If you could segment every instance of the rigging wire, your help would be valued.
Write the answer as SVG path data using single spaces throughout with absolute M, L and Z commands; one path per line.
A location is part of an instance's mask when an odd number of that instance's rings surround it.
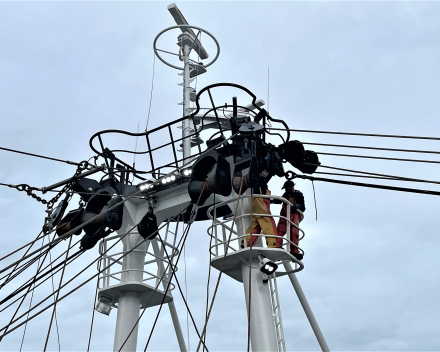
M 50 242 L 38 250 L 31 253 L 24 257 L 20 260 L 11 264 L 5 268 L 0 270 L 0 274 L 13 266 L 17 263 L 21 261 L 30 257 L 36 253 L 47 247 L 53 248 L 55 246 L 59 243 L 64 239 L 76 232 L 77 230 L 81 229 L 89 223 L 95 220 L 110 211 L 124 203 L 142 191 L 139 191 L 127 197 L 120 202 L 119 202 L 93 217 L 79 225 L 73 229 L 67 232 L 63 235 L 58 237 L 57 239 Z M 47 233 L 55 231 L 53 230 Z
M 440 184 L 440 182 L 438 181 L 427 180 L 421 179 L 411 178 L 393 175 L 377 173 L 355 170 L 343 168 L 335 167 L 324 165 L 319 165 L 320 167 L 335 170 L 344 171 L 361 174 L 371 175 L 376 176 L 380 176 L 394 180 L 405 181 L 418 182 L 425 183 Z M 307 165 L 311 165 L 313 164 L 309 164 Z
M 184 274 L 185 292 L 186 300 L 188 300 L 187 281 L 187 275 L 186 256 L 186 245 L 184 245 L 183 248 L 184 266 Z M 189 327 L 189 313 L 188 310 L 186 314 L 187 332 L 187 339 L 188 349 L 190 352 L 190 346 Z
M 231 229 L 226 247 L 225 252 L 217 281 L 213 294 L 210 307 L 209 309 L 207 318 L 205 322 L 204 327 L 202 331 L 202 337 L 200 337 L 198 345 L 196 351 L 197 352 L 199 351 L 202 341 L 203 337 L 206 333 L 206 329 L 213 306 L 218 289 L 221 277 L 222 277 L 223 269 L 225 261 L 229 248 L 229 244 L 232 237 L 233 229 L 238 208 L 239 200 L 240 200 L 243 181 L 243 177 L 241 180 L 240 187 L 238 195 L 236 207 L 232 221 Z
M 89 337 L 88 341 L 87 352 L 89 352 L 90 348 L 91 341 L 92 335 L 93 327 L 95 312 L 95 306 L 97 298 L 97 296 L 99 288 L 99 282 L 100 278 L 98 274 L 97 281 L 97 283 L 95 293 L 95 295 L 92 308 L 92 315 L 90 329 Z M 103 259 L 102 253 L 98 262 L 98 272 L 100 272 L 101 263 Z
M 175 269 L 172 274 L 174 277 L 176 281 L 178 288 L 188 312 L 191 318 L 193 325 L 198 336 L 200 339 L 200 334 L 192 314 L 187 301 L 184 296 L 183 292 L 178 279 L 175 273 Z M 165 253 L 169 261 L 171 260 L 165 247 Z M 205 342 L 203 342 L 204 348 L 206 348 L 206 351 L 209 352 L 208 348 L 206 346 Z M 160 236 L 159 238 L 162 242 L 162 244 L 164 244 Z M 177 267 L 177 263 L 176 261 L 176 265 Z
M 10 332 L 8 330 L 18 312 L 26 297 L 29 292 L 30 288 L 29 288 L 25 296 L 24 294 L 23 298 L 18 306 L 15 311 L 11 319 L 10 320 L 8 325 L 4 328 L 1 330 L 5 330 L 4 334 L 0 336 L 0 343 L 6 334 Z M 44 262 L 47 257 L 47 252 L 46 255 L 43 259 L 42 263 L 41 264 L 37 269 L 36 275 L 34 276 L 38 275 L 39 271 L 40 271 L 42 266 L 43 266 Z M 29 309 L 28 313 L 30 311 Z M 24 316 L 26 314 L 25 312 Z
M 177 285 L 185 305 L 193 323 L 196 332 L 199 338 L 201 338 L 200 334 L 192 314 L 184 295 L 178 279 L 175 273 L 174 267 L 170 269 L 172 269 L 171 278 L 174 276 Z M 156 317 L 154 324 L 150 333 L 149 338 L 143 352 L 147 350 L 148 346 L 154 330 L 158 318 L 162 307 L 164 303 L 164 299 L 163 299 Z M 187 236 L 189 232 L 190 225 L 185 229 L 186 233 L 183 245 L 185 244 Z M 171 260 L 165 247 L 164 246 L 166 256 L 167 256 L 169 263 Z M 180 257 L 181 252 L 180 251 L 178 257 L 176 260 L 176 268 Z M 163 246 L 165 245 L 162 239 L 159 234 L 159 238 L 161 241 Z M 207 351 L 209 351 L 204 342 L 202 342 Z M 142 315 L 145 311 L 145 308 L 142 313 Z M 182 234 L 182 238 L 184 237 Z M 167 288 L 168 290 L 169 284 Z
M 168 291 L 170 286 L 171 278 L 173 277 L 175 270 L 173 266 L 171 266 L 171 270 L 172 272 L 171 276 L 170 281 L 166 287 L 163 298 L 159 307 L 159 309 L 153 324 L 153 326 L 150 332 L 144 351 L 145 352 L 150 342 L 161 311 Z M 182 248 L 185 244 L 191 225 L 190 223 L 185 230 L 184 236 L 183 234 L 182 236 L 183 242 L 182 244 Z M 182 252 L 183 251 L 179 251 L 178 257 L 177 257 L 175 266 L 177 266 L 179 260 Z M 124 343 L 126 342 L 134 329 L 134 326 L 133 328 L 129 335 Z M 161 240 L 162 244 L 165 249 L 165 246 L 162 239 Z M 142 316 L 146 309 L 144 309 L 140 317 Z M 139 319 L 136 323 L 135 326 L 138 324 Z M 120 352 L 123 346 L 119 349 Z
M 209 246 L 208 251 L 209 258 L 208 269 L 208 274 L 206 292 L 206 302 L 205 315 L 205 319 L 206 321 L 208 315 L 209 301 L 209 290 L 210 286 L 211 270 L 211 252 L 212 240 L 212 236 L 210 236 Z M 214 217 L 212 223 L 213 226 L 214 224 L 214 219 L 216 219 L 216 206 L 214 209 Z M 204 340 L 204 345 L 206 344 L 206 337 L 207 333 L 203 336 Z M 215 192 L 214 195 L 214 199 L 213 203 L 215 206 L 216 202 L 215 197 Z M 205 350 L 205 346 L 203 346 L 203 351 Z
M 335 156 L 348 157 L 360 158 L 373 159 L 384 160 L 395 161 L 399 161 L 414 162 L 423 163 L 440 164 L 440 161 L 430 160 L 411 159 L 399 158 L 380 157 L 374 156 L 366 156 L 362 155 L 346 154 L 331 153 L 323 152 L 316 152 L 316 154 L 323 155 Z
M 313 193 L 314 197 L 314 201 L 316 216 L 316 221 L 318 221 L 318 214 L 316 200 L 315 190 L 314 181 L 312 181 Z
M 185 303 L 187 307 L 187 311 L 190 312 L 189 308 L 187 304 L 179 283 L 169 256 L 164 243 L 161 237 L 159 231 L 158 234 L 160 240 L 161 240 L 164 251 L 168 259 L 168 263 L 167 268 L 162 275 L 161 280 L 159 280 L 156 286 L 155 293 L 163 277 L 171 264 L 172 273 L 168 284 L 164 293 L 164 296 L 161 303 L 148 339 L 145 347 L 144 352 L 145 352 L 148 346 L 165 300 L 166 295 L 170 286 L 171 281 L 173 276 L 174 276 L 179 287 L 179 290 Z M 143 310 L 126 338 L 120 348 L 118 352 L 120 352 L 138 324 L 143 315 L 146 310 L 147 305 Z M 178 248 L 183 239 L 182 248 L 185 245 L 187 236 L 192 223 L 189 223 L 183 231 L 182 236 L 177 246 Z M 196 215 L 198 208 L 194 206 L 189 217 L 189 219 Z M 176 260 L 176 268 L 182 252 L 182 249 L 181 249 Z M 194 205 L 198 203 L 202 195 L 206 185 L 205 185 L 202 190 L 197 201 Z M 193 319 L 194 326 L 196 331 L 199 337 L 198 329 Z M 173 218 L 175 218 L 184 212 L 182 211 Z M 186 209 L 190 206 L 188 205 L 185 209 Z M 192 314 L 190 313 L 192 319 Z
M 354 132 L 347 132 L 325 131 L 309 130 L 299 129 L 288 129 L 288 131 L 299 132 L 309 133 L 328 134 L 342 135 L 359 136 L 371 137 L 392 138 L 412 139 L 427 140 L 431 140 L 440 141 L 440 137 L 419 136 L 399 135 L 377 134 L 360 133 Z M 276 128 L 270 128 L 270 129 L 282 131 L 286 131 L 286 129 Z
M 39 271 L 42 272 L 45 270 L 51 265 L 51 269 L 44 273 L 39 277 L 35 277 L 38 275 L 36 275 L 28 280 L 15 290 L 10 296 L 14 296 L 19 292 L 26 288 L 27 287 L 31 286 L 33 284 L 28 284 L 32 281 L 38 281 L 43 277 L 47 275 L 62 265 L 62 262 L 58 264 L 54 267 L 52 265 L 60 258 L 65 254 L 67 250 L 62 253 L 53 261 L 52 261 L 42 269 Z M 5 301 L 9 300 L 9 295 L 8 297 L 1 301 L 0 300 L 0 305 L 4 303 Z M 79 239 L 74 245 L 69 248 L 72 248 L 81 241 Z M 49 252 L 49 255 L 50 253 L 51 252 L 47 251 L 43 253 L 46 257 Z M 72 255 L 69 259 L 76 256 Z M 43 256 L 39 256 L 40 259 Z M 82 251 L 78 251 L 77 253 L 81 252 Z M 49 277 L 50 278 L 53 274 Z
M 125 252 L 118 258 L 113 262 L 108 265 L 82 283 L 77 286 L 57 300 L 57 302 L 62 300 L 96 277 L 126 256 L 147 240 L 141 241 L 130 250 Z M 55 304 L 53 303 L 45 307 L 25 321 L 20 323 L 10 330 L 4 333 L 0 337 L 1 338 L 15 330 L 21 326 L 27 321 L 31 320 L 51 307 Z M 75 279 L 86 270 L 96 262 L 100 258 L 98 257 L 78 273 L 59 288 L 56 292 L 63 288 Z M 104 252 L 103 255 L 109 251 L 135 228 L 136 228 L 137 224 L 131 228 L 117 241 Z M 0 329 L 0 331 L 7 329 L 11 324 L 16 322 L 28 313 L 26 311 L 24 314 L 12 321 L 6 326 Z M 53 295 L 50 294 L 31 309 L 29 311 L 33 310 L 40 305 L 45 301 Z M 167 224 L 165 224 L 157 230 L 151 235 L 153 235 L 163 228 Z
M 20 262 L 30 257 L 36 253 L 44 248 L 52 245 L 54 246 L 60 242 L 60 241 L 69 236 L 89 223 L 93 221 L 97 218 L 105 214 L 109 211 L 124 203 L 130 199 L 138 195 L 142 191 L 138 191 L 128 196 L 120 202 L 109 208 L 92 218 L 86 221 L 80 225 L 61 236 L 56 240 L 47 244 L 38 250 L 33 252 L 30 254 L 24 257 L 20 260 L 11 264 L 5 268 L 3 268 L 0 272 L 1 273 L 7 270 L 13 266 L 18 262 Z M 218 147 L 224 143 L 224 140 L 201 153 L 200 156 L 204 155 L 214 149 Z M 193 161 L 190 161 L 185 164 L 179 167 L 179 169 L 183 168 L 189 165 Z M 235 137 L 238 133 L 232 135 L 225 140 L 229 140 Z M 0 257 L 0 261 L 10 256 L 11 253 L 1 258 Z M 56 230 L 52 230 L 49 234 Z M 12 252 L 15 253 L 16 251 Z
M 35 242 L 42 238 L 44 239 L 45 234 L 44 234 L 42 229 L 34 241 L 32 241 L 29 247 L 26 251 L 23 256 L 25 256 L 29 251 L 32 247 Z M 16 269 L 17 269 L 18 265 L 18 263 L 14 268 L 9 274 L 7 278 L 5 280 L 0 286 L 0 289 L 4 286 L 6 281 L 8 281 L 9 278 Z M 40 236 L 43 234 L 44 235 L 41 237 Z M 1 281 L 3 278 L 0 279 Z M 44 241 L 43 242 L 44 244 Z
M 59 288 L 57 291 L 56 298 L 54 296 L 54 304 L 51 318 L 48 330 L 44 347 L 44 352 L 46 351 L 48 342 L 49 341 L 50 333 L 54 316 L 56 312 L 57 301 L 58 301 L 59 296 L 64 275 L 66 266 L 67 266 L 67 261 L 70 248 L 72 240 L 72 237 L 70 237 L 68 248 L 66 255 L 66 258 L 64 262 L 63 270 L 62 270 L 60 279 Z
M 49 157 L 37 154 L 26 152 L 21 151 L 13 149 L 2 147 L 0 147 L 0 150 L 3 150 L 16 153 L 22 154 L 35 157 L 56 161 L 69 164 L 72 165 L 80 166 L 81 164 L 82 163 L 77 163 L 72 161 L 59 159 L 51 157 Z
M 21 342 L 19 351 L 21 352 L 22 350 L 23 345 L 27 329 L 27 322 L 26 322 L 23 333 Z M 28 310 L 31 308 L 34 295 L 35 286 L 35 282 L 34 284 L 34 288 L 32 291 L 32 292 L 31 296 Z M 45 240 L 44 236 L 42 240 L 42 246 L 44 243 L 44 238 Z M 40 258 L 37 265 L 38 268 L 40 264 Z M 28 313 L 28 315 L 27 318 L 29 315 Z
M 399 187 L 382 185 L 363 183 L 357 182 L 332 179 L 323 178 L 319 177 L 315 177 L 307 175 L 301 175 L 295 174 L 294 178 L 295 177 L 310 180 L 316 181 L 320 181 L 334 183 L 346 185 L 358 186 L 362 187 L 382 189 L 389 190 L 405 192 L 432 195 L 440 196 L 440 192 L 436 191 L 408 188 Z
M 14 320 L 15 314 L 8 325 L 0 329 L 0 331 L 6 330 L 0 337 L 1 339 L 8 334 L 45 311 L 55 304 L 56 302 L 50 304 L 23 322 L 20 323 L 8 331 L 10 325 L 16 322 L 25 315 L 39 306 L 51 296 L 54 294 L 51 294 L 41 301 L 27 312 L 26 312 Z M 126 252 L 114 262 L 108 265 L 103 269 L 67 293 L 56 301 L 59 302 L 74 292 L 104 271 L 106 270 L 121 259 L 130 253 L 144 242 L 145 240 L 139 243 L 131 250 Z M 91 263 L 63 285 L 55 292 L 57 292 L 67 285 L 86 270 L 98 260 L 100 259 L 98 258 Z M 57 244 L 62 239 L 74 232 L 95 218 L 91 218 L 90 220 L 75 228 L 59 238 Z M 107 250 L 106 253 L 111 249 L 121 240 L 131 232 L 137 225 L 135 225 Z M 136 193 L 106 210 L 109 211 L 123 203 L 140 192 L 136 192 Z M 213 146 L 213 147 L 205 151 L 202 155 L 217 147 L 218 146 Z M 48 244 L 41 247 L 43 248 L 53 244 L 54 240 Z M 36 253 L 34 252 L 23 258 L 23 260 Z M 6 270 L 15 264 L 14 262 L 11 266 L 4 268 L 1 272 Z M 156 233 L 166 225 L 166 224 L 159 229 L 154 232 Z M 187 163 L 181 167 L 184 167 L 190 163 Z M 229 139 L 234 137 L 236 135 L 232 135 Z M 101 214 L 97 215 L 98 216 L 103 215 Z
M 57 270 L 45 279 L 38 284 L 39 285 L 34 286 L 34 288 L 30 289 L 29 292 L 34 291 L 34 290 L 60 271 L 63 269 L 61 268 L 60 268 Z M 28 292 L 24 294 L 16 299 L 8 305 L 2 309 L 1 308 L 0 313 L 2 312 L 18 301 L 20 299 L 28 294 Z M 72 256 L 69 260 L 69 264 L 71 263 L 84 253 L 85 252 L 81 252 L 78 256 L 72 259 Z
M 154 87 L 154 80 L 155 62 L 155 58 L 156 56 L 154 52 L 153 55 L 153 61 L 152 76 L 151 89 L 150 93 L 150 97 L 148 113 L 146 126 L 145 131 L 149 130 L 148 129 L 148 125 L 150 116 L 152 102 L 152 98 Z
M 361 149 L 372 150 L 389 151 L 396 152 L 417 153 L 438 154 L 440 154 L 440 152 L 431 150 L 425 150 L 403 149 L 390 148 L 376 147 L 370 147 L 354 145 L 329 144 L 325 143 L 316 143 L 302 142 L 302 144 L 307 145 L 325 146 L 334 147 L 348 148 Z
M 252 270 L 252 247 L 253 243 L 252 234 L 253 234 L 252 221 L 253 215 L 252 210 L 253 192 L 253 188 L 251 188 L 251 202 L 250 223 L 249 245 L 249 276 L 248 281 L 249 279 L 248 285 L 249 283 L 248 308 L 248 315 L 247 348 L 247 352 L 251 351 L 250 350 L 250 346 L 251 326 L 251 286 L 252 282 L 251 278 Z M 261 189 L 260 187 L 260 191 L 261 193 Z
M 56 306 L 54 306 L 54 310 L 53 312 L 55 315 L 55 320 L 57 335 L 58 346 L 59 352 L 61 351 L 60 343 L 59 330 L 58 321 L 57 319 Z M 52 290 L 53 292 L 55 291 L 54 280 L 54 275 L 51 275 Z M 49 258 L 51 269 L 51 271 L 53 271 L 52 262 L 51 252 L 49 250 Z M 70 239 L 68 251 L 70 248 L 72 236 Z M 63 274 L 64 272 L 64 267 L 63 269 Z M 49 330 L 50 332 L 50 328 L 49 326 Z M 34 292 L 33 290 L 32 295 Z M 35 287 L 35 282 L 34 285 Z
M 183 240 L 181 251 L 180 250 L 174 266 L 171 263 L 172 262 L 169 256 L 164 243 L 159 233 L 157 237 L 161 240 L 163 248 L 168 260 L 168 264 L 155 288 L 154 292 L 156 292 L 159 286 L 162 281 L 165 274 L 171 266 L 171 276 L 168 284 L 164 293 L 164 296 L 159 308 L 159 310 L 156 316 L 155 322 L 150 333 L 149 338 L 145 347 L 144 352 L 147 348 L 150 340 L 160 313 L 173 276 L 176 280 L 177 285 L 180 293 L 191 318 L 193 324 L 196 332 L 200 338 L 200 334 L 197 328 L 197 326 L 193 317 L 182 289 L 175 273 L 175 266 L 176 268 L 182 252 L 182 249 L 186 242 L 187 235 L 188 235 L 191 224 L 189 224 L 185 229 L 179 242 L 177 246 L 178 248 Z M 149 303 L 147 303 L 131 330 L 127 337 L 119 349 L 120 352 L 126 343 L 141 319 Z M 150 300 L 153 298 L 151 296 Z

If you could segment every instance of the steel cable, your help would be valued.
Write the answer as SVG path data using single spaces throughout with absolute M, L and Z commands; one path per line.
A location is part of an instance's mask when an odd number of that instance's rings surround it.
M 415 153 L 437 154 L 440 154 L 440 152 L 436 151 L 428 150 L 424 150 L 402 149 L 391 148 L 375 147 L 370 147 L 362 146 L 348 145 L 332 144 L 320 143 L 316 143 L 302 142 L 303 145 L 327 146 L 332 147 L 350 148 L 357 149 L 375 150 L 384 151 L 398 152 Z
M 288 129 L 288 131 L 299 132 L 309 133 L 328 134 L 342 135 L 359 136 L 373 137 L 394 138 L 410 139 L 431 140 L 440 141 L 440 137 L 415 136 L 401 135 L 376 134 L 360 133 L 347 132 L 325 131 L 308 130 L 298 129 Z M 269 129 L 282 131 L 286 131 L 286 129 L 276 128 L 269 128 Z
M 49 341 L 50 333 L 54 316 L 55 315 L 57 303 L 61 288 L 62 282 L 67 264 L 67 262 L 70 246 L 72 241 L 72 237 L 70 237 L 68 248 L 66 255 L 66 259 L 65 259 L 63 268 L 61 274 L 59 286 L 59 288 L 57 291 L 56 297 L 54 298 L 55 304 L 54 304 L 50 322 L 44 347 L 44 352 L 46 351 L 48 342 Z
M 326 153 L 328 152 L 316 152 L 316 154 L 321 155 L 337 156 L 344 157 L 362 158 L 382 160 L 395 161 L 416 162 L 421 163 L 440 164 L 440 161 L 428 160 L 413 159 L 397 158 L 382 157 L 372 156 L 357 155 L 351 154 L 328 153 Z
M 45 156 L 37 154 L 26 152 L 21 151 L 8 148 L 0 147 L 0 150 L 3 150 L 16 153 L 22 154 L 35 157 L 46 159 L 54 161 L 62 162 L 67 164 L 79 166 L 82 163 L 71 162 L 73 161 L 59 159 Z
M 140 242 L 130 250 L 126 252 L 118 258 L 112 263 L 108 265 L 97 273 L 67 293 L 57 300 L 57 302 L 61 301 L 93 279 L 119 261 L 138 247 L 146 241 L 145 239 Z M 0 336 L 1 339 L 6 335 L 15 330 L 22 325 L 27 321 L 31 320 L 35 317 L 42 313 L 54 305 L 56 303 L 52 303 L 47 306 L 23 322 L 17 325 L 12 329 Z M 100 258 L 98 257 L 78 273 L 59 288 L 55 293 L 62 288 L 63 288 L 71 282 L 86 270 Z M 110 250 L 126 236 L 138 225 L 136 224 L 131 228 L 117 241 L 102 254 L 106 253 Z M 26 312 L 6 326 L 0 329 L 0 331 L 7 329 L 9 325 L 16 322 L 28 313 Z M 29 311 L 33 310 L 53 295 L 53 293 L 41 301 Z M 153 235 L 163 228 L 166 224 L 161 227 L 152 234 Z

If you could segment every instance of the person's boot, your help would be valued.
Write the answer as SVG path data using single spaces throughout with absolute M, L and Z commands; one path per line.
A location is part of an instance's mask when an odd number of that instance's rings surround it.
M 303 259 L 304 255 L 302 253 L 298 253 L 292 252 L 291 253 L 296 259 L 301 261 Z

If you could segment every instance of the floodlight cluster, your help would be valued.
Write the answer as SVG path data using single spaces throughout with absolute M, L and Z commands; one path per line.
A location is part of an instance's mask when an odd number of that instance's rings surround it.
M 183 175 L 187 177 L 188 177 L 192 174 L 192 170 L 190 169 L 184 169 L 181 171 L 182 175 Z
M 154 188 L 154 183 L 143 183 L 138 186 L 139 191 L 146 191 L 151 189 Z
M 273 265 L 265 264 L 264 267 L 264 269 L 268 271 L 269 272 L 273 272 L 275 269 Z
M 161 179 L 161 183 L 165 185 L 165 184 L 173 182 L 176 180 L 176 176 L 174 175 L 169 175 L 165 177 L 164 177 Z

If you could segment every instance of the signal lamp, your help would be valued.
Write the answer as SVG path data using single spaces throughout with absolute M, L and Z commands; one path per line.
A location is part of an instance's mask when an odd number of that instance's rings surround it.
M 260 263 L 260 270 L 262 273 L 270 276 L 270 275 L 274 274 L 278 267 L 278 265 L 277 265 L 269 259 L 260 254 L 258 256 Z
M 101 296 L 98 301 L 96 305 L 95 309 L 99 312 L 106 315 L 109 315 L 112 308 L 111 303 L 112 305 L 112 301 L 110 298 L 103 296 Z

